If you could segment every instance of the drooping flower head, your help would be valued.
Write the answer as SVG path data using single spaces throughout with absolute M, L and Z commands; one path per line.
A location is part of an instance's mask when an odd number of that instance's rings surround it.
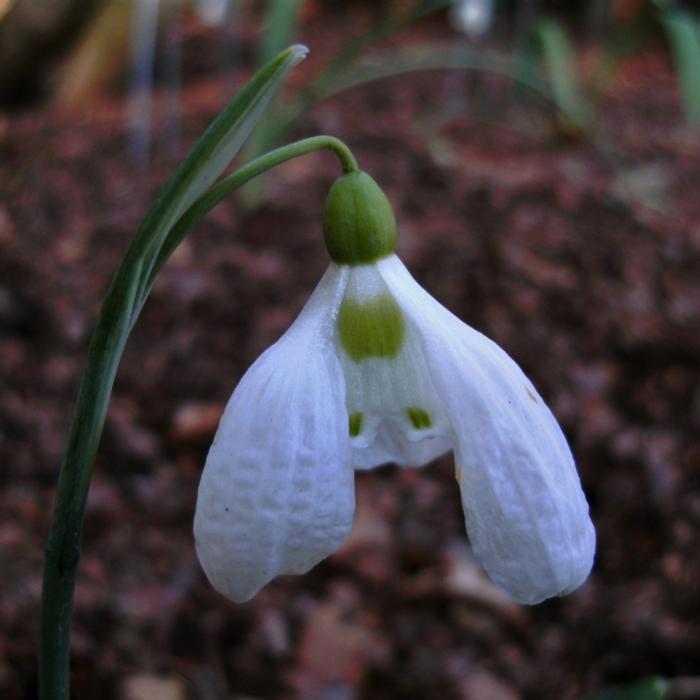
M 341 177 L 331 189 L 324 212 L 324 235 L 332 261 L 309 301 L 288 331 L 253 364 L 237 386 L 225 410 L 206 462 L 198 494 L 194 528 L 198 556 L 214 588 L 238 603 L 249 599 L 277 574 L 301 574 L 338 549 L 351 528 L 354 511 L 354 471 L 391 463 L 418 467 L 453 449 L 467 532 L 476 556 L 494 583 L 518 602 L 531 604 L 573 591 L 586 579 L 593 563 L 596 537 L 569 446 L 555 418 L 519 367 L 499 346 L 458 319 L 421 288 L 395 254 L 396 226 L 390 203 L 369 175 L 354 171 Z

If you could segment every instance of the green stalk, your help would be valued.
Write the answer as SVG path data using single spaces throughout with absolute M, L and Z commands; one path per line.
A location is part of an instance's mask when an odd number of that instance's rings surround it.
M 329 149 L 338 156 L 345 173 L 357 170 L 356 161 L 345 145 L 334 137 L 320 136 L 293 143 L 266 154 L 240 168 L 195 200 L 165 233 L 157 227 L 150 231 L 139 230 L 111 284 L 91 340 L 87 361 L 60 473 L 53 518 L 47 545 L 43 587 L 40 656 L 40 699 L 45 700 L 69 700 L 69 662 L 70 626 L 75 579 L 80 555 L 83 519 L 92 470 L 118 365 L 129 334 L 146 300 L 156 276 L 178 244 L 195 223 L 227 195 L 256 176 L 285 161 L 321 149 Z
M 332 151 L 339 159 L 344 174 L 358 170 L 357 162 L 347 146 L 337 138 L 323 135 L 309 138 L 278 148 L 263 155 L 244 165 L 222 180 L 187 210 L 170 232 L 165 240 L 145 286 L 145 293 L 148 294 L 156 276 L 177 246 L 182 241 L 193 225 L 231 193 L 264 172 L 288 160 L 305 155 L 313 151 L 325 149 Z

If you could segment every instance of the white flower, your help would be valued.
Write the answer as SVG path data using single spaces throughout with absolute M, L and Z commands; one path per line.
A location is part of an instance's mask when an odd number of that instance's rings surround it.
M 459 320 L 422 289 L 392 252 L 375 261 L 355 265 L 332 263 L 293 326 L 246 372 L 227 405 L 207 460 L 199 489 L 194 528 L 198 556 L 215 589 L 237 602 L 247 600 L 278 574 L 302 574 L 340 547 L 352 524 L 354 509 L 354 471 L 390 462 L 419 467 L 453 448 L 468 535 L 477 558 L 496 585 L 517 601 L 530 604 L 574 590 L 585 580 L 592 566 L 596 538 L 569 446 L 553 415 L 515 362 L 497 345 Z

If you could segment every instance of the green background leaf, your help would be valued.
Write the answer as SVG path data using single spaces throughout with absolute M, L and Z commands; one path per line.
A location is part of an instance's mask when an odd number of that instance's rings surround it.
M 685 116 L 688 124 L 694 127 L 700 126 L 700 36 L 697 20 L 692 14 L 682 11 L 672 11 L 663 14 L 662 23 L 667 34 L 677 71 L 679 85 Z
M 609 689 L 585 696 L 584 700 L 664 700 L 668 687 L 668 682 L 662 678 L 652 677 L 631 684 L 627 684 L 619 687 Z

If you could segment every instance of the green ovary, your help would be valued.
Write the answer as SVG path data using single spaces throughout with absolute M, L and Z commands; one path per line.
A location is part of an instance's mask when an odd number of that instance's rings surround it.
M 370 357 L 385 358 L 396 357 L 402 346 L 405 335 L 405 325 L 400 309 L 392 297 L 385 293 L 363 302 L 346 298 L 341 305 L 337 322 L 341 344 L 353 361 L 358 362 Z

